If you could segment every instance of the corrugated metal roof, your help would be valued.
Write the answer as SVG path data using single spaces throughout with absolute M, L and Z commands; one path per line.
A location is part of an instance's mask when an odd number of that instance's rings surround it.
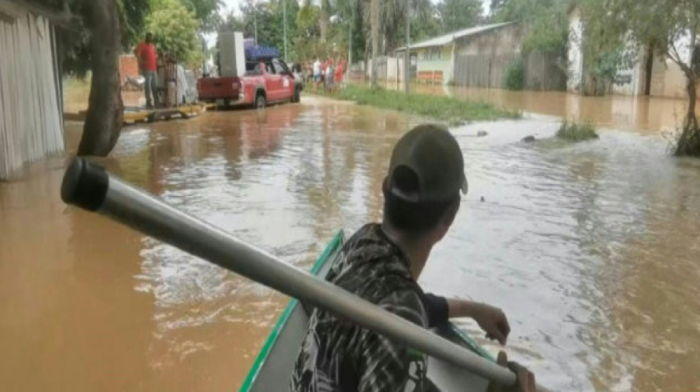
M 500 23 L 473 27 L 457 31 L 441 36 L 433 38 L 411 45 L 410 44 L 410 49 L 424 48 L 428 47 L 443 46 L 451 43 L 456 39 L 477 34 L 515 23 L 513 22 L 506 22 L 504 23 Z M 396 51 L 403 51 L 405 47 L 396 48 Z

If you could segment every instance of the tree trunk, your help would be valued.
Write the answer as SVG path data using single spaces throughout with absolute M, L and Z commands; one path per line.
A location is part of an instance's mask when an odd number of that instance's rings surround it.
M 700 131 L 695 111 L 697 96 L 697 78 L 686 75 L 687 80 L 688 108 L 684 124 L 683 130 L 678 140 L 674 155 L 679 156 L 696 156 L 700 157 Z
M 86 155 L 107 156 L 116 143 L 121 130 L 123 119 L 123 104 L 120 93 L 118 61 L 121 50 L 121 28 L 119 20 L 119 11 L 116 0 L 92 0 L 87 2 L 89 9 L 89 17 L 88 24 L 91 34 L 92 78 L 88 109 L 83 134 L 78 150 L 78 155 Z
M 320 41 L 325 43 L 326 41 L 329 22 L 329 7 L 328 0 L 321 0 L 321 7 L 319 17 L 320 37 Z
M 370 0 L 370 15 L 371 33 L 372 55 L 372 62 L 370 82 L 371 87 L 376 87 L 377 83 L 377 61 L 379 45 L 379 0 Z

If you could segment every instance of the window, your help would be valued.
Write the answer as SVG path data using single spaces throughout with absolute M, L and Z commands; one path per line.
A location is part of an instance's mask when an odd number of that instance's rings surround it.
M 442 52 L 441 48 L 431 48 L 429 54 L 429 59 L 432 60 L 441 60 L 441 56 Z
M 275 70 L 275 73 L 281 75 L 288 73 L 287 69 L 286 68 L 283 64 L 278 61 L 273 61 L 273 65 Z
M 262 73 L 262 68 L 260 63 L 246 63 L 246 75 L 261 75 Z

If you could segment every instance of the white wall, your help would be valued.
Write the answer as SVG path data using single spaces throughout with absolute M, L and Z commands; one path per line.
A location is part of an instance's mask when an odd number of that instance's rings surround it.
M 403 63 L 403 57 L 388 57 L 382 56 L 378 58 L 378 74 L 377 76 L 379 80 L 393 81 L 402 80 L 404 70 Z M 367 63 L 367 68 L 365 71 L 365 75 L 367 79 L 371 78 L 372 63 L 371 58 Z
M 571 92 L 581 92 L 582 79 L 583 75 L 583 56 L 582 49 L 583 27 L 582 21 L 579 10 L 576 8 L 569 13 L 569 32 L 567 54 L 568 69 L 567 72 L 567 90 Z
M 46 19 L 20 10 L 18 14 L 10 15 L 5 14 L 0 20 L 0 179 L 7 179 L 27 162 L 40 159 L 64 149 L 62 122 L 62 114 L 60 110 L 53 53 L 54 43 L 53 29 Z
M 612 90 L 613 94 L 628 95 L 636 96 L 642 93 L 641 89 L 643 84 L 643 55 L 642 57 L 643 50 L 629 34 L 625 41 L 624 56 L 628 62 L 625 64 L 623 63 L 618 71 L 614 82 L 612 86 Z

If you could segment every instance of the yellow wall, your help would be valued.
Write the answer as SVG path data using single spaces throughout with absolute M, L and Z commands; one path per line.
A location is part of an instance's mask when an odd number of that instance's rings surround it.
M 452 80 L 452 68 L 453 64 L 452 57 L 452 45 L 444 46 L 440 48 L 420 48 L 411 51 L 411 55 L 417 55 L 417 72 L 443 71 L 443 83 L 445 84 Z M 440 59 L 434 58 L 432 59 L 428 58 L 431 50 L 432 49 L 433 53 L 437 50 L 440 54 Z

